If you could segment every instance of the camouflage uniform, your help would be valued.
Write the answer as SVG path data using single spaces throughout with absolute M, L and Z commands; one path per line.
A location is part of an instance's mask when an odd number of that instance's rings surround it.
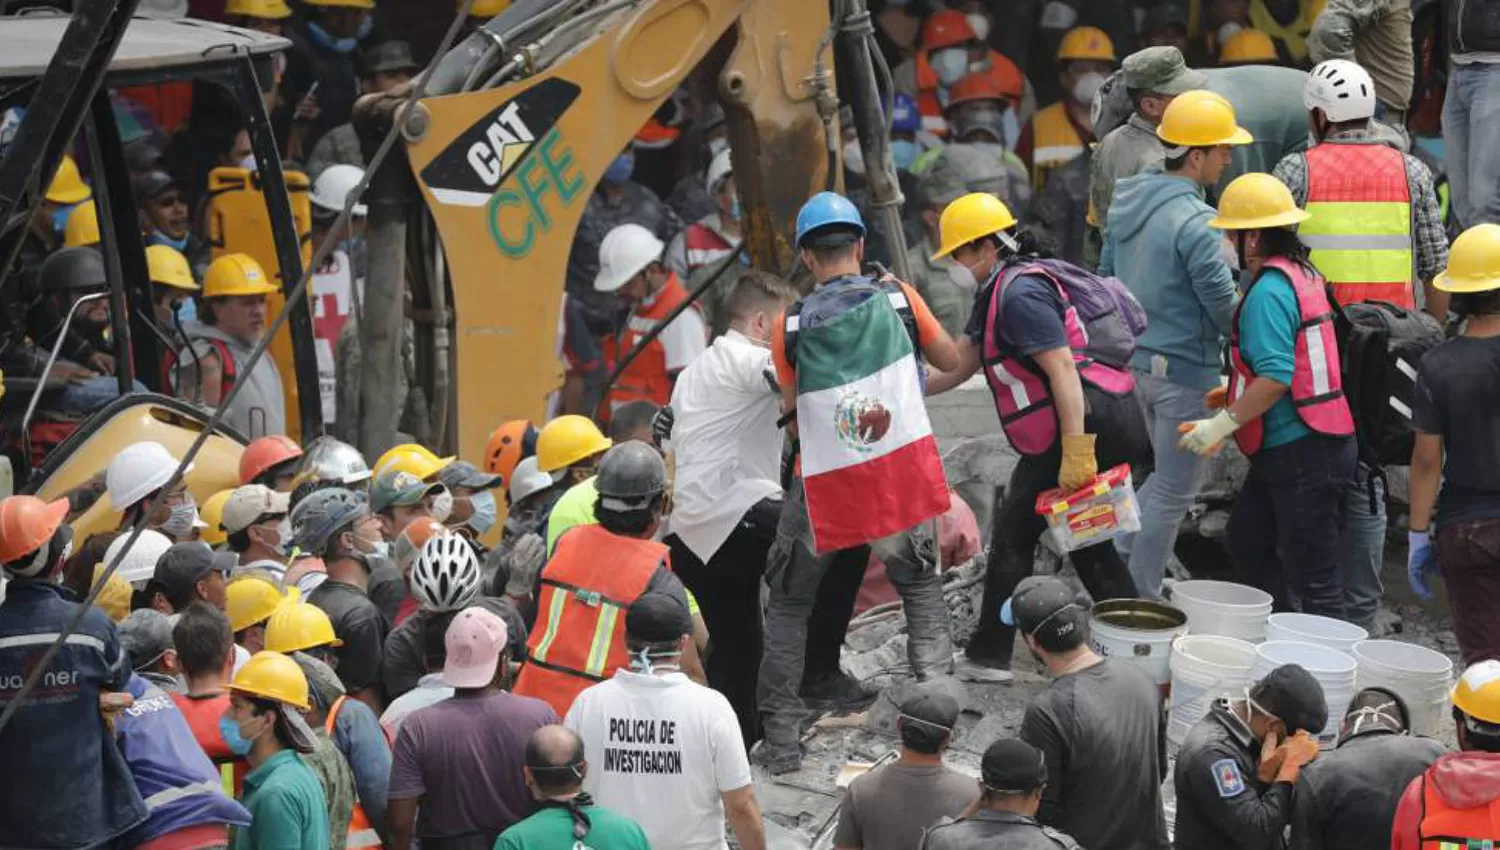
M 1083 264 L 1089 182 L 1093 150 L 1086 147 L 1084 153 L 1051 172 L 1041 193 L 1034 198 L 1028 223 L 1034 232 L 1048 241 L 1059 257 L 1075 264 Z

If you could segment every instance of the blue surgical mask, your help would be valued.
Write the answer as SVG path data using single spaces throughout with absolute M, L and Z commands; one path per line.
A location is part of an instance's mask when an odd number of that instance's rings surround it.
M 730 213 L 730 217 L 737 222 L 742 220 L 743 214 L 743 208 L 742 203 L 737 193 L 732 198 Z
M 633 174 L 635 159 L 633 153 L 626 152 L 621 154 L 614 159 L 606 169 L 602 177 L 603 181 L 614 184 L 619 184 L 627 182 Z
M 186 235 L 180 239 L 175 239 L 158 230 L 152 230 L 147 239 L 149 244 L 160 244 L 169 246 L 180 252 L 185 252 L 190 238 L 190 234 Z
M 895 166 L 900 170 L 907 170 L 919 155 L 920 151 L 918 144 L 914 141 L 902 139 L 893 139 L 891 143 L 891 152 Z
M 176 314 L 178 318 L 181 322 L 185 323 L 197 320 L 197 308 L 195 299 L 188 297 L 182 299 L 177 307 Z
M 941 84 L 945 87 L 951 86 L 969 72 L 969 61 L 967 49 L 961 47 L 952 47 L 935 51 L 930 58 L 930 63 Z
M 60 234 L 64 232 L 68 216 L 75 207 L 75 205 L 59 206 L 52 214 L 52 220 L 51 222 L 54 233 Z
M 358 37 L 334 38 L 316 22 L 309 21 L 307 25 L 309 33 L 315 41 L 328 49 L 341 54 L 347 54 L 353 52 L 358 47 Z M 361 30 L 365 30 L 365 24 L 370 23 L 368 18 L 361 26 Z
M 221 739 L 230 751 L 239 756 L 246 756 L 250 751 L 254 742 L 243 737 L 239 724 L 226 713 L 220 716 L 218 727 Z
M 474 513 L 465 523 L 479 535 L 484 535 L 498 522 L 498 507 L 495 495 L 492 491 L 481 491 L 468 497 Z
M 1002 130 L 1007 150 L 1014 151 L 1018 143 L 1021 129 L 1015 109 L 1007 109 L 1002 117 Z

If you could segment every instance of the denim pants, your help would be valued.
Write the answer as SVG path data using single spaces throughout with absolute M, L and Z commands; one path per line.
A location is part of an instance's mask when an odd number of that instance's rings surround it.
M 799 692 L 808 653 L 809 624 L 823 580 L 842 552 L 815 555 L 802 482 L 798 477 L 789 490 L 766 568 L 769 595 L 765 619 L 765 638 L 758 685 L 758 700 L 765 739 L 775 745 L 796 745 L 805 711 Z M 884 561 L 889 578 L 902 598 L 908 633 L 908 659 L 918 680 L 949 674 L 953 655 L 948 614 L 942 592 L 942 576 L 936 572 L 931 524 L 924 523 L 905 532 L 874 541 L 867 547 Z M 834 644 L 830 635 L 822 634 L 819 639 Z M 843 635 L 838 634 L 836 644 L 841 646 Z
M 1276 447 L 1264 448 L 1250 457 L 1250 471 L 1233 507 L 1228 529 L 1228 545 L 1239 580 L 1270 593 L 1277 611 L 1296 611 L 1344 619 L 1345 605 L 1339 552 L 1342 513 L 1357 464 L 1357 449 L 1353 437 L 1329 437 L 1313 434 Z
M 1500 138 L 1500 64 L 1481 63 L 1465 64 L 1453 63 L 1448 81 L 1442 119 L 1442 132 L 1445 145 L 1452 206 L 1462 229 L 1476 224 L 1500 222 L 1500 158 L 1495 155 L 1495 141 Z
M 1383 596 L 1382 572 L 1387 524 L 1384 479 L 1379 477 L 1371 480 L 1371 468 L 1361 462 L 1347 491 L 1341 541 L 1342 572 L 1344 584 L 1345 616 L 1348 621 L 1369 630 L 1373 624 Z M 1372 492 L 1374 500 L 1373 510 L 1371 504 Z
M 994 519 L 987 572 L 977 628 L 965 652 L 970 659 L 990 666 L 1009 668 L 1015 637 L 1014 629 L 1001 623 L 998 612 L 1020 581 L 1034 573 L 1036 546 L 1047 525 L 1034 509 L 1038 494 L 1056 487 L 1061 459 L 1060 440 L 1042 455 L 1023 456 L 1014 469 Z M 1085 421 L 1086 432 L 1097 435 L 1096 458 L 1100 471 L 1122 463 L 1130 463 L 1135 481 L 1151 477 L 1151 444 L 1137 399 L 1132 394 L 1119 399 L 1085 385 L 1084 392 L 1088 410 Z M 1070 560 L 1089 593 L 1097 600 L 1136 597 L 1136 589 L 1125 563 L 1112 542 L 1107 541 L 1068 553 Z
M 1209 415 L 1203 404 L 1204 391 L 1178 384 L 1167 379 L 1136 370 L 1137 391 L 1145 416 L 1155 459 L 1154 473 L 1141 485 L 1137 477 L 1137 497 L 1140 508 L 1142 529 L 1137 533 L 1117 540 L 1115 545 L 1127 563 L 1137 590 L 1145 598 L 1160 598 L 1166 564 L 1173 551 L 1181 522 L 1198 494 L 1207 460 L 1192 452 L 1178 448 L 1179 424 L 1203 419 Z

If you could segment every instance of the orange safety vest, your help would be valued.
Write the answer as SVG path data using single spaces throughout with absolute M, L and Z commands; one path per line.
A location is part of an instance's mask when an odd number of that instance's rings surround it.
M 230 705 L 230 698 L 227 692 L 208 696 L 190 696 L 172 692 L 171 697 L 186 720 L 197 742 L 219 771 L 225 793 L 232 798 L 239 799 L 244 777 L 250 768 L 245 759 L 231 752 L 223 740 L 219 730 L 219 721 Z
M 939 83 L 936 73 L 931 67 L 925 51 L 919 51 L 916 57 L 917 106 L 922 120 L 922 129 L 941 138 L 947 138 L 949 128 L 944 113 L 944 104 L 937 94 Z M 1018 67 L 1009 58 L 991 49 L 988 55 L 989 70 L 985 72 L 991 77 L 994 85 L 1009 101 L 1012 109 L 1017 109 L 1024 94 L 1024 79 Z
M 345 845 L 345 850 L 381 850 L 383 845 L 379 836 L 356 797 Z M 331 738 L 334 733 L 336 718 L 342 706 L 349 697 L 341 695 L 329 709 L 325 722 L 325 731 Z
M 1310 261 L 1331 283 L 1336 300 L 1343 305 L 1365 301 L 1385 301 L 1415 311 L 1411 196 L 1403 153 L 1381 144 L 1322 143 L 1306 150 L 1307 192 L 1305 208 L 1313 217 L 1298 227 L 1299 238 L 1310 250 Z
M 1426 773 L 1421 778 L 1423 785 L 1422 803 L 1423 807 L 1419 828 L 1419 836 L 1423 850 L 1494 850 L 1500 837 L 1500 798 L 1491 801 L 1488 805 L 1470 809 L 1455 809 L 1450 807 L 1435 790 Z
M 620 376 L 605 400 L 607 412 L 628 402 L 643 399 L 662 407 L 670 401 L 672 382 L 667 368 L 666 349 L 659 337 L 654 339 Z M 651 331 L 680 304 L 687 299 L 687 292 L 674 272 L 664 287 L 656 293 L 650 303 L 638 305 L 628 318 L 625 327 L 604 340 L 605 358 L 612 366 L 635 348 L 640 338 Z M 698 310 L 696 305 L 688 309 Z
M 1034 190 L 1040 192 L 1044 188 L 1047 177 L 1052 171 L 1068 163 L 1083 153 L 1085 143 L 1079 134 L 1070 117 L 1065 103 L 1059 102 L 1037 112 L 1032 122 L 1033 150 L 1031 169 Z
M 595 524 L 574 527 L 558 540 L 555 553 L 542 572 L 536 619 L 528 639 L 528 659 L 515 682 L 513 693 L 547 701 L 560 716 L 565 716 L 576 696 L 591 685 L 608 679 L 629 661 L 625 644 L 625 610 L 645 591 L 657 569 L 666 562 L 669 548 L 659 543 L 616 535 Z

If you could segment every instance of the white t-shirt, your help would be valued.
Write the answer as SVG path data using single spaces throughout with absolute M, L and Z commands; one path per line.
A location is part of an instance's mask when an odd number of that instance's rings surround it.
M 610 680 L 586 689 L 573 703 L 563 723 L 582 737 L 589 768 L 583 785 L 597 804 L 634 820 L 642 827 L 653 850 L 723 850 L 727 845 L 721 794 L 751 785 L 751 773 L 736 717 L 727 700 L 719 693 L 689 680 L 684 674 L 644 675 L 622 669 Z
M 392 701 L 380 716 L 379 721 L 390 740 L 394 741 L 398 736 L 402 722 L 414 712 L 452 697 L 455 689 L 442 683 L 442 673 L 429 673 L 419 679 L 416 687 Z
M 770 351 L 757 346 L 740 333 L 731 329 L 678 376 L 671 402 L 675 420 L 671 441 L 676 460 L 672 530 L 705 564 L 717 552 L 751 506 L 764 498 L 780 494 L 779 474 L 783 436 L 776 424 L 782 400 L 767 381 L 766 373 L 774 374 Z

